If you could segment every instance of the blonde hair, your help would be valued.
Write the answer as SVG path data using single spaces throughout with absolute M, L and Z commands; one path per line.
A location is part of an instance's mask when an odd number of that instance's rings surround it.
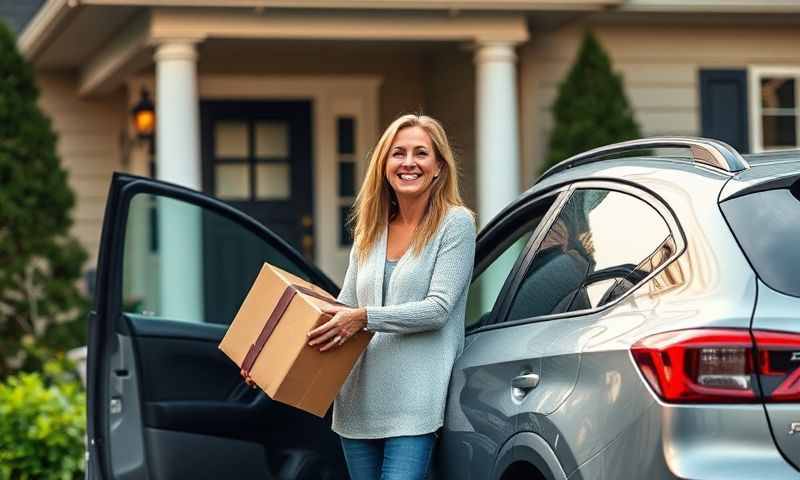
M 432 182 L 428 207 L 419 225 L 410 247 L 415 255 L 419 255 L 424 247 L 432 238 L 449 208 L 455 206 L 464 206 L 459 190 L 458 181 L 458 173 L 453 153 L 444 130 L 440 123 L 429 116 L 409 114 L 398 118 L 389 125 L 380 138 L 371 155 L 365 178 L 358 193 L 350 222 L 354 225 L 354 237 L 356 254 L 359 264 L 363 262 L 382 234 L 383 230 L 398 212 L 395 194 L 385 176 L 386 165 L 389 151 L 398 132 L 404 128 L 420 127 L 427 133 L 433 144 L 436 159 L 441 162 L 442 167 L 438 177 Z

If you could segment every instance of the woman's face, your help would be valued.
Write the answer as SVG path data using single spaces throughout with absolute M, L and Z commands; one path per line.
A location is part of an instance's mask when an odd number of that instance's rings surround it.
M 426 131 L 422 127 L 414 126 L 404 128 L 398 131 L 390 148 L 386 165 L 386 178 L 398 197 L 414 198 L 428 193 L 434 180 L 434 176 L 439 175 L 443 163 L 436 156 L 432 141 Z

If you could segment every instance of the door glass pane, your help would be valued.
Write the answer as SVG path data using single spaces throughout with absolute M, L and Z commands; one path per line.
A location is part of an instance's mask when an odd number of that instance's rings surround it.
M 340 161 L 338 171 L 339 177 L 338 188 L 339 192 L 338 193 L 340 197 L 355 197 L 356 193 L 356 166 L 354 162 L 344 161 Z
M 797 119 L 795 115 L 762 115 L 763 146 L 766 148 L 789 147 L 795 147 L 797 144 L 797 134 L 796 123 Z
M 478 260 L 480 271 L 476 271 L 468 296 L 466 319 L 466 328 L 485 324 L 486 320 L 491 312 L 506 280 L 518 258 L 525 248 L 532 234 L 554 202 L 555 197 L 549 197 L 538 202 L 527 210 L 522 212 L 515 217 L 508 218 L 502 223 L 508 226 L 508 232 L 500 231 L 496 236 L 497 240 L 495 244 L 488 247 L 481 247 Z
M 230 323 L 264 262 L 268 262 L 304 278 L 309 279 L 302 267 L 287 258 L 259 236 L 231 219 L 186 202 L 147 194 L 137 194 L 131 201 L 126 230 L 123 266 L 123 312 L 175 320 L 226 324 Z
M 616 292 L 615 298 L 632 288 L 647 276 L 651 267 L 645 260 L 651 258 L 670 235 L 668 227 L 658 212 L 645 202 L 631 195 L 605 190 L 577 190 L 568 201 L 544 238 L 515 295 L 508 318 L 514 320 L 594 308 L 606 303 L 620 284 L 624 290 Z M 647 270 L 638 266 L 647 264 Z
M 342 154 L 346 155 L 355 153 L 355 117 L 337 117 L 337 151 L 341 156 Z
M 466 320 L 466 327 L 470 327 L 476 324 L 483 324 L 493 307 L 506 279 L 531 236 L 533 228 L 525 230 L 505 249 L 499 255 L 471 284 L 469 293 Z
M 217 164 L 215 167 L 215 195 L 219 198 L 227 200 L 244 200 L 249 199 L 250 195 L 249 168 L 248 164 Z
M 229 157 L 244 158 L 248 156 L 248 146 L 247 123 L 239 121 L 217 121 L 214 128 L 215 156 L 219 158 Z
M 284 122 L 258 122 L 255 126 L 255 136 L 256 156 L 261 158 L 268 157 L 275 157 L 284 158 L 289 156 L 289 132 L 288 125 Z
M 258 164 L 256 167 L 256 185 L 257 199 L 262 200 L 288 200 L 291 194 L 290 181 L 290 167 L 288 163 L 271 163 L 269 164 Z
M 773 108 L 793 109 L 796 108 L 795 93 L 795 79 L 791 78 L 771 78 L 765 77 L 761 79 L 761 88 L 762 108 L 766 109 Z

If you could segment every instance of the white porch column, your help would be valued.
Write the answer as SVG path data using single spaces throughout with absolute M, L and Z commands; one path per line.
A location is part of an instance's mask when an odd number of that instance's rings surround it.
M 161 43 L 155 52 L 156 72 L 156 169 L 158 179 L 174 183 L 197 190 L 201 190 L 201 172 L 199 118 L 196 65 L 197 57 L 194 42 L 182 40 Z M 158 216 L 160 316 L 176 320 L 204 321 L 202 241 L 202 212 L 200 208 L 183 202 L 161 197 L 158 202 Z
M 156 137 L 157 163 L 157 177 L 161 180 L 172 182 L 197 190 L 201 189 L 200 143 L 196 64 L 197 56 L 194 41 L 174 41 L 161 44 L 155 52 L 156 72 L 156 103 L 157 133 Z
M 478 44 L 475 55 L 476 75 L 477 166 L 477 191 L 479 226 L 483 227 L 508 204 L 518 197 L 520 188 L 520 164 L 518 118 L 518 102 L 514 44 L 509 42 L 486 42 Z M 481 300 L 483 312 L 490 310 L 499 291 L 497 286 L 502 285 L 517 256 L 515 244 L 481 275 Z
M 477 154 L 477 185 L 478 211 L 480 226 L 486 225 L 491 218 L 520 194 L 520 164 L 518 118 L 518 102 L 514 45 L 506 42 L 487 42 L 478 44 L 475 56 L 477 72 L 476 80 Z

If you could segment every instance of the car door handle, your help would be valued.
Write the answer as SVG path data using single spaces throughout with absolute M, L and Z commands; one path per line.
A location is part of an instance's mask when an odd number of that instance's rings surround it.
M 520 375 L 512 379 L 511 383 L 512 387 L 522 390 L 529 390 L 535 388 L 539 383 L 540 379 L 539 374 L 529 373 L 527 374 Z

